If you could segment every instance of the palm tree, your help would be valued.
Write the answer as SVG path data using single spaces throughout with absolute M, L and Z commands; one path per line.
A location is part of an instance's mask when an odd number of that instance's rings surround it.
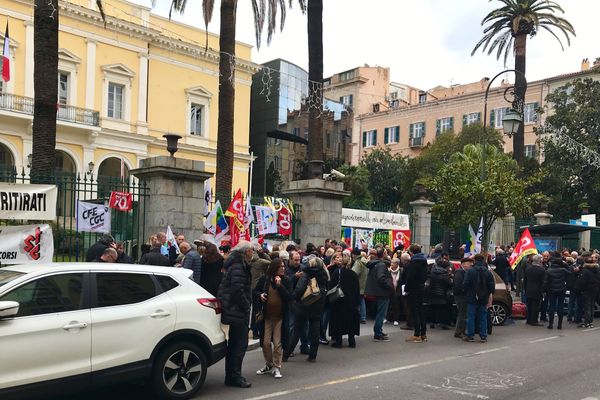
M 235 32 L 237 5 L 238 0 L 221 0 L 220 13 L 220 28 L 219 49 L 220 53 L 219 72 L 219 84 L 217 150 L 216 185 L 216 196 L 223 204 L 228 204 L 231 198 L 233 169 L 234 135 L 234 129 L 235 71 L 233 67 L 235 63 Z M 267 45 L 271 40 L 277 26 L 277 12 L 280 12 L 280 29 L 283 29 L 286 17 L 286 4 L 284 0 L 252 0 L 256 40 L 257 47 L 260 48 L 262 32 L 265 21 L 267 21 Z M 204 24 L 206 28 L 212 17 L 215 0 L 202 0 Z M 171 9 L 181 13 L 185 11 L 187 0 L 172 0 Z M 306 0 L 297 0 L 303 12 L 306 8 Z M 289 0 L 289 7 L 292 7 L 293 0 Z
M 526 66 L 526 48 L 528 36 L 533 38 L 542 28 L 556 38 L 564 51 L 564 46 L 556 30 L 565 35 L 566 42 L 570 45 L 570 34 L 575 36 L 574 28 L 569 21 L 555 14 L 560 13 L 564 15 L 564 11 L 557 2 L 546 0 L 498 0 L 504 5 L 492 11 L 482 20 L 481 25 L 487 25 L 484 29 L 484 35 L 474 48 L 471 54 L 472 56 L 480 48 L 489 55 L 496 51 L 497 60 L 504 54 L 505 65 L 511 52 L 515 55 L 515 65 L 514 69 L 518 72 L 515 79 L 515 100 L 512 107 L 521 114 L 527 86 L 525 78 Z M 520 128 L 513 140 L 513 157 L 521 167 L 525 162 L 524 148 L 524 128 L 522 123 Z
M 309 162 L 308 178 L 322 178 L 324 161 L 323 146 L 322 121 L 321 117 L 323 112 L 323 92 L 322 88 L 323 76 L 323 26 L 322 22 L 323 6 L 323 0 L 308 0 L 307 24 L 309 63 L 309 95 L 311 98 L 311 106 L 309 110 L 309 137 L 307 155 Z

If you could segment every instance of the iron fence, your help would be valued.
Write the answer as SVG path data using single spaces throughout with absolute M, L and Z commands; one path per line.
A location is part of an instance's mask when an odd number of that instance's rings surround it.
M 56 172 L 54 174 L 36 177 L 36 182 L 42 182 L 56 185 L 57 191 L 56 219 L 48 222 L 52 225 L 54 240 L 54 260 L 69 262 L 85 260 L 85 253 L 90 246 L 98 241 L 101 233 L 77 232 L 77 200 L 93 203 L 108 205 L 111 191 L 127 192 L 133 195 L 132 209 L 128 211 L 111 210 L 111 233 L 115 240 L 123 242 L 127 253 L 137 260 L 141 255 L 139 248 L 144 242 L 143 234 L 145 226 L 145 201 L 148 191 L 145 182 L 129 178 L 124 179 L 102 176 L 96 177 L 92 174 L 79 174 Z M 7 182 L 25 184 L 31 183 L 31 177 L 24 172 L 17 173 L 15 169 L 0 169 L 0 182 Z M 19 225 L 33 223 L 33 221 L 21 220 L 0 220 L 0 225 Z

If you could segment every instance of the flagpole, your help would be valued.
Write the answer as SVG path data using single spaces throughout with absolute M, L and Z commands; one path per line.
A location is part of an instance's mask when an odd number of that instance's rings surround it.
M 253 174 L 253 170 L 254 158 L 254 154 L 252 151 L 250 154 L 250 161 L 249 182 L 248 195 L 251 199 L 252 198 L 252 194 Z

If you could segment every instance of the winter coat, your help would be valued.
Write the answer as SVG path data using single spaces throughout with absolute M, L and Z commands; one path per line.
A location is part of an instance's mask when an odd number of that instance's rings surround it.
M 454 284 L 453 293 L 456 301 L 466 301 L 466 293 L 463 287 L 464 278 L 466 273 L 466 271 L 461 267 L 454 271 Z
M 448 272 L 446 269 L 437 264 L 433 266 L 430 275 L 430 287 L 429 300 L 430 304 L 447 304 L 447 293 L 452 287 L 452 281 Z
M 331 275 L 331 282 L 335 285 L 340 284 L 341 288 L 344 293 L 344 297 L 336 302 L 330 304 L 330 310 L 329 333 L 332 337 L 344 335 L 359 335 L 360 331 L 360 321 L 358 308 L 360 304 L 360 287 L 358 277 L 354 271 L 344 268 L 339 268 Z
M 575 271 L 575 268 L 579 268 L 578 264 L 574 263 L 572 264 L 567 266 L 568 269 L 570 273 L 569 273 L 567 277 L 566 284 L 567 290 L 568 290 L 572 293 L 576 292 L 576 284 L 581 272 L 581 270 Z
M 524 287 L 525 293 L 527 298 L 537 299 L 541 299 L 543 298 L 545 271 L 544 267 L 540 265 L 527 265 L 527 266 L 524 272 Z
M 391 275 L 388 268 L 390 263 L 389 261 L 381 259 L 377 259 L 370 261 L 367 265 L 368 271 L 365 294 L 376 297 L 388 297 L 392 295 L 394 291 Z
M 402 283 L 405 284 L 405 292 L 410 296 L 423 296 L 425 288 L 425 281 L 427 280 L 428 270 L 427 259 L 423 253 L 415 253 L 410 261 L 403 270 L 402 278 Z
M 567 279 L 570 273 L 570 272 L 565 263 L 563 263 L 561 259 L 554 259 L 549 268 L 546 272 L 546 277 L 545 288 L 547 293 L 552 294 L 564 294 L 567 289 Z
M 109 247 L 105 244 L 101 242 L 96 243 L 90 247 L 86 253 L 85 260 L 87 262 L 93 262 L 97 259 L 101 257 L 104 251 L 104 250 Z
M 302 271 L 302 264 L 298 264 L 295 268 L 288 263 L 285 268 L 285 275 L 290 281 L 292 285 L 292 290 L 294 289 L 299 279 L 300 278 L 296 278 L 295 274 L 300 271 Z
M 202 261 L 201 257 L 196 250 L 189 250 L 185 255 L 183 259 L 182 268 L 190 269 L 194 272 L 192 277 L 193 281 L 200 285 L 201 283 Z
M 289 336 L 290 330 L 289 326 L 288 311 L 290 303 L 293 301 L 293 292 L 291 280 L 287 276 L 283 276 L 280 287 L 277 287 L 273 281 L 269 282 L 272 287 L 277 290 L 281 298 L 283 307 L 281 333 L 282 348 L 286 349 L 289 342 Z M 259 322 L 260 341 L 261 347 L 264 339 L 264 318 L 270 318 L 265 313 L 266 310 L 265 303 L 260 300 L 260 296 L 263 292 L 268 294 L 269 288 L 267 282 L 267 277 L 263 276 L 258 280 L 257 284 L 253 290 L 253 294 L 254 304 L 260 307 L 256 309 L 263 311 L 263 321 Z
M 359 256 L 354 262 L 352 267 L 352 271 L 354 271 L 358 278 L 360 287 L 360 293 L 362 296 L 365 292 L 368 273 L 367 263 L 367 259 L 361 256 Z
M 153 248 L 147 253 L 142 256 L 140 260 L 140 264 L 157 266 L 161 266 L 170 267 L 171 265 L 167 256 L 161 254 L 160 248 Z
M 123 252 L 118 255 L 118 257 L 116 263 L 129 264 L 133 264 L 134 262 L 132 258 L 124 252 Z
M 270 259 L 260 257 L 256 254 L 254 254 L 252 260 L 250 264 L 251 268 L 252 283 L 252 287 L 255 287 L 258 281 L 265 273 L 270 263 Z
M 210 293 L 214 296 L 217 296 L 219 286 L 221 282 L 223 276 L 222 272 L 223 264 L 223 258 L 220 258 L 215 261 L 211 263 L 207 263 L 205 259 L 202 260 L 202 271 L 200 281 L 200 285 Z
M 294 301 L 294 313 L 310 317 L 320 316 L 323 312 L 325 304 L 325 298 L 327 290 L 327 274 L 323 268 L 319 266 L 314 267 L 309 267 L 303 270 L 303 274 L 299 279 L 293 293 Z M 302 304 L 301 300 L 309 283 L 312 278 L 316 278 L 321 294 L 321 298 L 313 304 L 307 305 Z
M 495 272 L 504 280 L 505 280 L 506 274 L 510 269 L 510 267 L 509 263 L 505 254 L 498 254 L 492 263 L 495 267 Z
M 577 282 L 576 287 L 582 295 L 587 296 L 592 298 L 596 298 L 600 291 L 600 279 L 599 264 L 584 263 L 581 274 Z
M 243 254 L 236 252 L 232 252 L 225 261 L 224 265 L 226 272 L 218 291 L 218 298 L 221 302 L 222 308 L 222 312 L 221 323 L 228 325 L 239 325 L 248 324 L 250 316 L 251 300 L 251 273 L 249 264 L 245 262 Z
M 466 271 L 463 282 L 463 289 L 466 294 L 466 302 L 470 304 L 486 305 L 488 301 L 489 295 L 495 293 L 495 283 L 493 275 L 485 264 L 478 262 L 480 263 L 475 263 L 473 267 Z M 484 270 L 488 295 L 478 299 L 476 295 L 477 284 L 479 273 Z

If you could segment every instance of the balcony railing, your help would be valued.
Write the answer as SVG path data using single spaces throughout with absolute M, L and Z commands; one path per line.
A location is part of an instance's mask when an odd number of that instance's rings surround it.
M 58 106 L 57 119 L 62 121 L 69 122 L 91 126 L 99 126 L 100 123 L 99 112 L 94 110 L 86 109 L 68 105 L 59 104 Z M 34 99 L 32 98 L 6 93 L 2 93 L 0 96 L 0 110 L 6 110 L 29 115 L 33 115 L 34 105 Z
M 411 137 L 409 140 L 409 146 L 412 147 L 422 147 L 423 145 L 423 137 Z

